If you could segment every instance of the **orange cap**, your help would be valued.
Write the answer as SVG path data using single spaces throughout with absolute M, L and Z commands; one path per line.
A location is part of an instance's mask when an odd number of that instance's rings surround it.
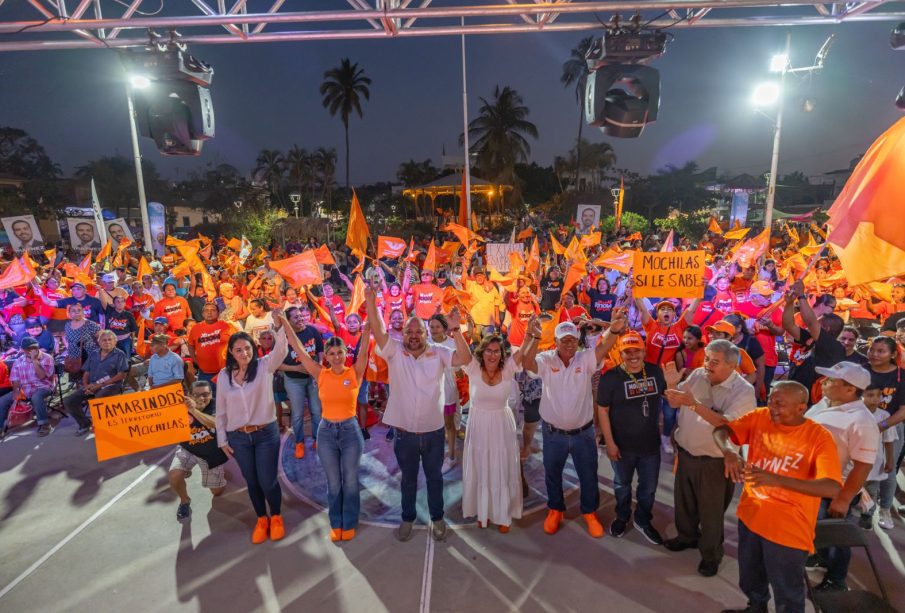
M 638 332 L 630 331 L 619 337 L 618 346 L 619 351 L 632 348 L 646 349 L 646 345 L 644 340 Z
M 736 329 L 734 325 L 724 320 L 721 320 L 716 322 L 712 325 L 706 327 L 706 331 L 713 331 L 725 333 L 729 335 L 730 337 L 735 335 Z
M 768 282 L 763 280 L 760 280 L 753 283 L 750 288 L 750 291 L 765 297 L 772 295 L 774 291 L 772 287 Z

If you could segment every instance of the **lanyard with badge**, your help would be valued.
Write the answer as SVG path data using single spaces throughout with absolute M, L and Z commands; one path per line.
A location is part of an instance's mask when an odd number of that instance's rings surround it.
M 627 371 L 624 363 L 620 366 L 625 373 L 625 374 L 629 376 L 633 383 L 639 386 L 639 390 L 644 391 L 645 382 L 647 382 L 646 367 L 642 365 L 642 380 L 639 381 L 634 374 Z M 643 417 L 649 417 L 649 401 L 645 392 L 641 406 Z

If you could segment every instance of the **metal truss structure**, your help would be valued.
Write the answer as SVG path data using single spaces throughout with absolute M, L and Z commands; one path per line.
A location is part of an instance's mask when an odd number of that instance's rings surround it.
M 638 12 L 648 27 L 665 28 L 819 25 L 869 21 L 905 21 L 905 3 L 882 0 L 865 0 L 832 4 L 811 0 L 613 0 L 608 2 L 560 0 L 508 0 L 508 4 L 480 4 L 480 0 L 357 0 L 346 0 L 349 7 L 335 8 L 342 0 L 322 1 L 306 0 L 305 4 L 327 4 L 330 8 L 319 10 L 289 11 L 284 0 L 67 0 L 0 0 L 0 51 L 19 51 L 85 48 L 139 47 L 148 44 L 148 28 L 162 34 L 177 29 L 183 42 L 196 45 L 207 44 L 416 37 L 427 36 L 523 33 L 600 30 L 614 14 L 626 19 Z

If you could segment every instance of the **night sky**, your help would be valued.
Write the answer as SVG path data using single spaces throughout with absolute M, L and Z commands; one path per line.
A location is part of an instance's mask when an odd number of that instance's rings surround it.
M 150 140 L 142 139 L 142 152 L 167 176 L 178 179 L 188 170 L 207 164 L 231 163 L 247 174 L 261 148 L 335 146 L 339 157 L 338 180 L 343 178 L 343 124 L 322 108 L 318 89 L 323 73 L 347 55 L 373 79 L 371 102 L 364 106 L 364 120 L 352 119 L 352 183 L 393 180 L 400 161 L 431 158 L 439 165 L 443 145 L 449 155 L 456 153 L 462 128 L 460 40 L 457 36 L 413 39 L 193 46 L 189 51 L 215 66 L 213 93 L 216 115 L 216 138 L 206 143 L 200 158 L 163 158 Z M 636 139 L 609 139 L 618 157 L 618 165 L 642 173 L 695 159 L 703 167 L 716 166 L 727 174 L 761 173 L 769 168 L 772 139 L 771 122 L 752 111 L 749 101 L 754 84 L 767 78 L 770 56 L 781 50 L 787 28 L 677 29 L 665 56 L 651 64 L 662 72 L 660 119 Z M 800 169 L 811 176 L 844 167 L 900 116 L 892 101 L 905 80 L 905 53 L 891 50 L 888 40 L 892 22 L 792 27 L 792 65 L 810 64 L 819 46 L 832 31 L 838 36 L 824 69 L 811 83 L 793 80 L 796 91 L 789 94 L 780 161 L 780 174 Z M 131 155 L 122 70 L 116 52 L 104 50 L 0 53 L 0 124 L 23 128 L 39 140 L 67 174 L 86 160 L 109 154 Z M 568 151 L 577 135 L 578 109 L 572 88 L 565 90 L 560 83 L 561 65 L 583 32 L 480 36 L 467 38 L 469 110 L 473 119 L 481 96 L 490 97 L 496 84 L 512 86 L 522 94 L 541 137 L 532 144 L 534 160 L 544 165 Z M 818 104 L 812 113 L 801 111 L 800 99 L 809 92 Z M 594 141 L 607 140 L 596 128 L 585 127 L 585 136 Z

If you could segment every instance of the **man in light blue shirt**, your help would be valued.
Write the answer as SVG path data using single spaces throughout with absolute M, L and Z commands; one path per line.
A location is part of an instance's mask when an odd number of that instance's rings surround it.
M 177 382 L 182 383 L 184 379 L 184 364 L 179 355 L 169 350 L 168 346 L 169 336 L 161 334 L 151 337 L 152 356 L 149 361 L 148 370 L 148 383 L 151 388 L 162 386 Z

